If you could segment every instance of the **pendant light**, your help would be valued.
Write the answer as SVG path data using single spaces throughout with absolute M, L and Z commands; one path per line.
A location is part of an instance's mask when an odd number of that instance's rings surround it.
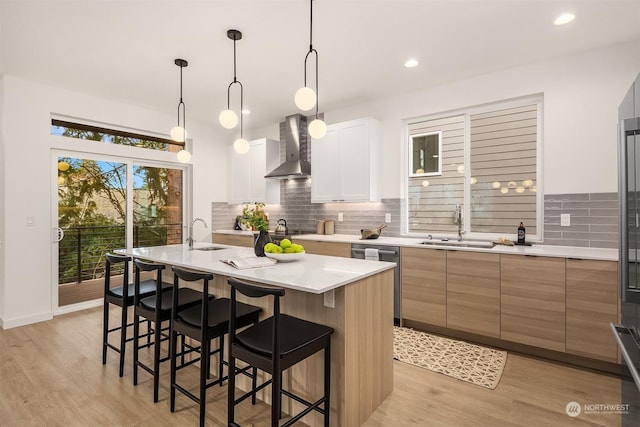
M 310 136 L 316 139 L 323 138 L 326 134 L 327 129 L 325 123 L 318 116 L 318 55 L 317 50 L 313 48 L 312 42 L 313 28 L 313 0 L 310 0 L 310 37 L 309 50 L 305 56 L 304 71 L 304 86 L 297 91 L 295 95 L 295 103 L 297 107 L 304 111 L 311 110 L 315 105 L 315 118 L 308 126 L 308 132 Z M 310 54 L 315 54 L 315 91 L 307 86 L 307 62 Z
M 229 85 L 227 91 L 227 109 L 220 113 L 219 118 L 220 124 L 227 129 L 233 129 L 238 123 L 238 116 L 230 107 L 230 92 L 231 88 L 234 84 L 238 84 L 240 88 L 240 137 L 234 143 L 234 150 L 241 154 L 247 153 L 249 150 L 249 144 L 247 140 L 243 138 L 243 117 L 242 113 L 243 109 L 243 84 L 237 79 L 236 72 L 236 41 L 242 39 L 242 34 L 239 30 L 231 29 L 227 31 L 227 37 L 233 41 L 233 55 L 234 75 L 233 80 Z
M 185 120 L 185 105 L 183 101 L 182 90 L 183 87 L 182 82 L 182 72 L 183 68 L 188 66 L 188 61 L 179 58 L 174 60 L 175 65 L 180 66 L 180 99 L 178 105 L 178 125 L 172 128 L 170 132 L 171 138 L 175 141 L 184 143 L 183 149 L 178 152 L 177 155 L 178 160 L 183 163 L 187 163 L 191 158 L 191 153 L 186 150 L 186 142 L 187 134 Z M 182 127 L 181 125 L 180 114 L 182 110 Z

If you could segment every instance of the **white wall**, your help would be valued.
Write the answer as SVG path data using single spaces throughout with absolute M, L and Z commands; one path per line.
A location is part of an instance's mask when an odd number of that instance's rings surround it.
M 402 175 L 405 160 L 401 155 L 404 143 L 403 121 L 410 118 L 539 93 L 544 93 L 544 178 L 544 194 L 555 194 L 617 191 L 616 127 L 618 106 L 633 80 L 640 70 L 640 41 L 632 42 L 505 70 L 416 92 L 338 110 L 324 112 L 328 124 L 370 115 L 382 121 L 384 158 L 382 198 L 400 198 L 404 194 Z M 250 131 L 251 138 L 266 137 L 279 139 L 277 124 Z
M 5 75 L 4 80 L 2 130 L 4 145 L 4 158 L 2 170 L 6 178 L 3 186 L 4 216 L 3 233 L 4 265 L 0 272 L 0 286 L 4 283 L 4 293 L 0 302 L 0 314 L 5 328 L 52 318 L 52 224 L 51 215 L 53 196 L 51 150 L 56 148 L 84 150 L 116 155 L 130 153 L 133 148 L 86 141 L 75 141 L 50 135 L 50 114 L 55 113 L 166 134 L 174 124 L 175 116 L 46 86 Z M 226 201 L 226 141 L 218 137 L 215 126 L 190 119 L 189 135 L 193 140 L 193 186 L 194 190 L 193 215 L 210 218 L 212 201 Z M 175 155 L 134 148 L 140 158 L 150 158 L 175 161 Z M 210 230 L 197 229 L 196 239 L 210 242 Z M 26 227 L 26 217 L 34 217 L 34 226 Z

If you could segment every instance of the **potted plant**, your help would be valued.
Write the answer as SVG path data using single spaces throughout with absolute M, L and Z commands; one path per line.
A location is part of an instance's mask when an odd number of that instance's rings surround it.
M 256 202 L 253 207 L 247 204 L 243 208 L 242 213 L 239 218 L 239 223 L 244 225 L 252 230 L 259 232 L 254 239 L 254 251 L 257 256 L 265 256 L 264 251 L 264 246 L 271 241 L 271 239 L 268 232 L 269 222 L 264 212 L 264 208 L 265 204 L 261 202 Z

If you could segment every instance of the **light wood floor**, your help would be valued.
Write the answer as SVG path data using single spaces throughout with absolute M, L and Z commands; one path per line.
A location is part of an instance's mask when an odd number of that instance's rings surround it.
M 0 330 L 0 426 L 194 426 L 198 424 L 198 410 L 194 402 L 178 394 L 176 413 L 169 412 L 168 363 L 163 364 L 159 403 L 153 404 L 151 376 L 140 370 L 138 387 L 132 386 L 131 349 L 127 347 L 127 363 L 124 377 L 119 379 L 117 371 L 117 353 L 109 351 L 107 365 L 101 365 L 101 338 L 102 318 L 101 309 L 97 308 L 57 317 L 52 321 L 6 330 Z M 495 390 L 489 390 L 395 361 L 395 390 L 366 423 L 366 427 L 430 426 L 620 426 L 619 417 L 614 415 L 581 415 L 574 419 L 566 416 L 565 407 L 570 400 L 585 404 L 620 403 L 620 380 L 613 377 L 510 353 L 501 382 Z M 207 411 L 207 426 L 226 426 L 226 389 L 213 386 L 208 394 Z M 246 401 L 239 409 L 238 421 L 244 426 L 268 426 L 268 405 L 252 406 Z M 198 383 L 194 374 L 192 384 Z

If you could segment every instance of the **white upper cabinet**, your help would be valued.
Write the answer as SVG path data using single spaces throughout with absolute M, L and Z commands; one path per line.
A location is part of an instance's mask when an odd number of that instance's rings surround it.
M 263 138 L 249 142 L 250 147 L 249 152 L 244 154 L 238 154 L 232 146 L 228 148 L 230 155 L 228 199 L 228 204 L 239 204 L 261 202 L 272 204 L 280 204 L 280 180 L 263 178 L 267 173 L 277 167 L 280 163 L 280 142 Z
M 379 191 L 381 170 L 379 166 L 379 155 L 381 142 L 380 131 L 380 122 L 370 117 L 329 125 L 325 137 L 319 140 L 311 139 L 312 171 L 312 185 L 311 202 L 318 203 L 340 201 L 351 202 L 380 201 Z

